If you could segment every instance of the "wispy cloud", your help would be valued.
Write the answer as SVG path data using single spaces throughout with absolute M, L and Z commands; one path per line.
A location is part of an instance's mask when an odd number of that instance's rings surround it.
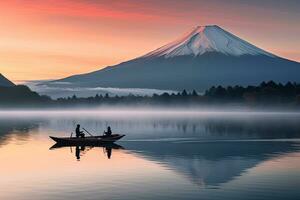
M 27 85 L 31 88 L 31 89 L 40 93 L 41 94 L 50 96 L 54 98 L 65 97 L 75 95 L 79 97 L 85 97 L 94 96 L 97 94 L 102 94 L 103 95 L 107 93 L 111 96 L 116 96 L 114 95 L 122 96 L 133 95 L 146 96 L 150 96 L 154 94 L 161 94 L 165 92 L 169 93 L 169 94 L 173 93 L 177 93 L 179 91 L 169 90 L 148 89 L 138 88 L 123 88 L 101 87 L 92 87 L 88 88 L 74 87 L 68 87 L 69 83 L 67 82 L 55 82 L 57 86 L 57 84 L 61 84 L 63 87 L 40 85 L 43 81 L 30 81 L 23 83 Z

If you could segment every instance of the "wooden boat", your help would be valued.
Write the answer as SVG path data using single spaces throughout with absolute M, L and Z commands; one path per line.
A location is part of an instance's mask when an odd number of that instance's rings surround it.
M 124 137 L 126 135 L 115 134 L 110 135 L 112 136 L 104 136 L 106 135 L 100 136 L 88 136 L 83 138 L 69 137 L 58 137 L 48 136 L 57 143 L 68 145 L 89 145 L 105 143 L 112 143 Z

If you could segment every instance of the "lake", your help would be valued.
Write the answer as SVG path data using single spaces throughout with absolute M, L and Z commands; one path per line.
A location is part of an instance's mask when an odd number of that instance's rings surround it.
M 300 114 L 294 113 L 223 112 L 179 111 L 123 110 L 119 111 L 99 110 L 88 111 L 80 110 L 76 111 L 0 111 L 0 158 L 1 162 L 0 199 L 11 200 L 54 199 L 58 200 L 91 199 L 229 199 L 268 199 L 273 200 L 300 199 Z M 92 134 L 102 134 L 107 126 L 111 126 L 113 132 L 127 135 L 114 145 L 98 147 L 91 147 L 87 146 L 55 148 L 54 143 L 48 136 L 69 136 L 78 122 Z

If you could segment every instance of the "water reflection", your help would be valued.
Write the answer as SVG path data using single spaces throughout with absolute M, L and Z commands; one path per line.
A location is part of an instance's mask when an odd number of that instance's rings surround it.
M 250 116 L 232 117 L 228 119 L 222 119 L 218 118 L 214 119 L 209 119 L 204 122 L 205 131 L 219 138 L 221 137 L 224 138 L 251 138 L 255 139 L 260 138 L 268 139 L 289 138 L 300 138 L 300 118 L 296 116 L 287 116 L 283 117 L 274 115 L 276 116 Z
M 240 140 L 234 141 L 230 140 L 210 141 L 188 140 L 179 140 L 174 142 L 170 141 L 126 141 L 120 142 L 123 146 L 116 144 L 100 144 L 96 146 L 70 146 L 55 144 L 49 150 L 62 149 L 74 153 L 76 159 L 79 161 L 81 157 L 88 153 L 91 149 L 96 148 L 104 152 L 108 159 L 111 159 L 113 149 L 124 150 L 126 149 L 126 153 L 140 156 L 144 159 L 150 160 L 161 164 L 174 171 L 187 177 L 192 182 L 200 186 L 217 186 L 231 181 L 240 176 L 246 171 L 254 167 L 263 162 L 285 154 L 299 151 L 299 147 L 298 142 L 294 141 L 260 140 Z
M 90 131 L 96 134 L 102 134 L 108 125 L 112 126 L 114 131 L 121 134 L 126 134 L 126 140 L 158 139 L 185 138 L 212 139 L 257 139 L 300 138 L 300 115 L 285 116 L 253 115 L 249 115 L 245 114 L 245 115 L 199 116 L 153 116 L 149 115 L 143 116 L 134 116 L 126 117 L 115 115 L 84 116 L 77 118 L 73 116 L 69 117 L 60 117 L 49 119 L 47 127 L 63 134 L 67 131 L 73 130 L 76 123 L 80 123 L 84 127 L 88 127 Z
M 56 144 L 51 147 L 50 146 L 50 150 L 53 150 L 61 148 L 70 149 L 71 153 L 73 152 L 73 148 L 75 148 L 75 156 L 78 161 L 80 161 L 81 156 L 85 154 L 90 150 L 94 148 L 98 148 L 103 150 L 103 151 L 106 155 L 108 159 L 111 159 L 113 149 L 125 149 L 122 146 L 114 143 L 105 144 L 101 144 L 90 146 L 76 145 L 70 146 L 72 145 L 65 145 L 56 143 Z
M 171 115 L 164 116 L 156 115 L 137 116 L 99 115 L 85 115 L 81 114 L 77 116 L 69 115 L 0 117 L 0 149 L 1 171 L 6 171 L 2 175 L 0 181 L 0 199 L 197 199 L 201 197 L 208 199 L 300 199 L 300 192 L 296 189 L 300 183 L 300 142 L 300 116 L 296 115 L 289 116 L 247 115 L 224 115 L 220 116 L 186 115 L 175 116 Z M 49 135 L 56 136 L 68 136 L 78 122 L 95 134 L 101 134 L 108 124 L 112 126 L 116 133 L 126 134 L 125 138 L 113 145 L 83 146 L 65 146 L 53 145 L 53 141 L 49 139 Z
M 14 136 L 14 139 L 22 141 L 25 141 L 30 138 L 30 133 L 31 133 L 35 130 L 37 130 L 40 124 L 39 120 L 28 119 L 8 118 L 0 117 L 0 147 L 3 145 L 7 144 L 12 137 L 10 136 Z
M 295 142 L 275 141 L 250 141 L 215 141 L 205 142 L 201 141 L 167 142 L 123 142 L 125 148 L 148 159 L 164 164 L 169 168 L 185 176 L 194 183 L 201 186 L 217 186 L 231 181 L 249 169 L 267 160 L 273 159 L 278 156 L 294 152 L 299 150 L 299 146 L 297 146 Z

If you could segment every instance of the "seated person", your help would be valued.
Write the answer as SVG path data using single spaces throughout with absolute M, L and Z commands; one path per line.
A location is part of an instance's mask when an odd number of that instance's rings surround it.
M 104 132 L 105 136 L 111 136 L 112 134 L 111 127 L 109 126 L 108 125 L 107 130 L 108 131 Z
M 78 123 L 75 131 L 76 133 L 76 137 L 79 138 L 79 137 L 84 138 L 85 137 L 85 133 L 84 135 L 83 131 L 80 131 L 80 126 Z

